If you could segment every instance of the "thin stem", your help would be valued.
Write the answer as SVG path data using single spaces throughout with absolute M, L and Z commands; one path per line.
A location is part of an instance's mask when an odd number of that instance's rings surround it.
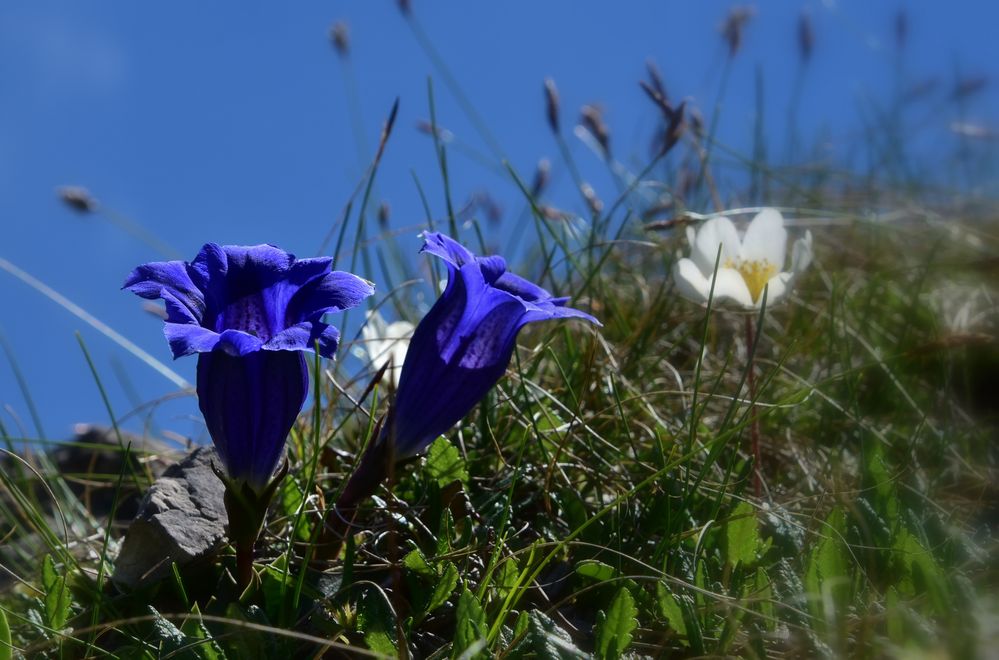
M 755 339 L 754 316 L 748 313 L 745 317 L 745 324 L 747 355 L 747 382 L 750 404 L 750 423 L 751 445 L 753 456 L 753 477 L 754 493 L 757 498 L 761 497 L 762 492 L 761 469 L 761 459 L 759 421 L 756 411 L 755 350 L 753 350 Z
M 244 590 L 249 584 L 251 580 L 253 572 L 253 552 L 255 540 L 241 539 L 236 542 L 236 559 L 237 565 L 236 570 L 237 586 L 240 591 Z

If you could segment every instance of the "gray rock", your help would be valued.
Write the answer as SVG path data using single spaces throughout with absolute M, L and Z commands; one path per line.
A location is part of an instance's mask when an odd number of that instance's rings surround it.
M 123 475 L 115 518 L 116 523 L 130 521 L 137 513 L 141 490 L 162 473 L 177 450 L 164 442 L 122 431 L 121 443 L 131 444 L 130 462 L 125 464 L 123 450 L 117 434 L 110 428 L 87 424 L 76 424 L 73 441 L 54 450 L 51 455 L 56 467 L 66 480 L 70 488 L 96 519 L 105 519 L 110 512 L 119 474 Z
M 212 469 L 212 462 L 219 463 L 214 447 L 199 447 L 178 463 L 171 466 L 155 482 L 140 503 L 138 513 L 126 532 L 111 579 L 120 587 L 133 588 L 158 579 L 169 573 L 173 562 L 180 566 L 211 555 L 224 544 L 228 521 L 223 499 L 224 486 Z

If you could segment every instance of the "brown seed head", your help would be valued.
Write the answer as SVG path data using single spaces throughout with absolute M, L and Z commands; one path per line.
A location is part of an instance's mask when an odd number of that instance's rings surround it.
M 743 40 L 743 32 L 750 19 L 755 15 L 755 8 L 751 6 L 737 6 L 732 8 L 720 28 L 723 39 L 727 42 L 729 49 L 729 56 L 733 58 L 740 48 Z
M 538 163 L 535 172 L 531 187 L 531 196 L 535 198 L 541 195 L 547 186 L 550 180 L 551 162 L 546 158 L 542 158 Z
M 333 46 L 339 56 L 345 58 L 349 56 L 350 48 L 349 26 L 343 21 L 337 21 L 330 29 L 330 39 Z
M 553 133 L 558 134 L 560 129 L 559 112 L 560 106 L 558 92 L 553 79 L 549 77 L 544 80 L 544 89 L 546 104 L 546 113 L 548 123 Z
M 986 88 L 988 81 L 987 77 L 983 76 L 974 76 L 958 79 L 954 86 L 952 93 L 952 98 L 957 100 L 969 97 L 974 95 Z
M 416 125 L 417 130 L 427 135 L 434 136 L 435 132 L 434 125 L 430 122 L 426 120 L 418 120 Z M 452 140 L 454 136 L 452 132 L 438 125 L 436 127 L 436 137 L 443 142 L 448 142 Z
M 565 221 L 572 218 L 572 214 L 549 205 L 543 205 L 537 208 L 543 218 L 550 221 Z
M 585 182 L 581 184 L 580 189 L 592 214 L 595 215 L 599 215 L 602 211 L 604 207 L 603 202 L 599 198 L 590 184 Z
M 810 59 L 814 48 L 814 43 L 815 39 L 814 30 L 810 14 L 804 10 L 799 17 L 798 28 L 798 38 L 799 54 L 802 61 L 807 63 Z
M 74 210 L 81 213 L 88 213 L 96 211 L 98 205 L 97 201 L 85 187 L 72 185 L 57 187 L 57 194 L 64 203 Z
M 581 115 L 580 122 L 593 136 L 601 146 L 606 155 L 610 153 L 609 146 L 609 131 L 602 117 L 602 112 L 597 106 L 589 105 L 585 105 L 581 110 Z
M 894 30 L 897 50 L 902 51 L 906 45 L 909 29 L 909 25 L 908 14 L 904 9 L 900 9 L 895 15 Z
M 391 210 L 390 204 L 386 201 L 383 201 L 379 206 L 377 216 L 377 220 L 379 225 L 382 230 L 388 229 Z

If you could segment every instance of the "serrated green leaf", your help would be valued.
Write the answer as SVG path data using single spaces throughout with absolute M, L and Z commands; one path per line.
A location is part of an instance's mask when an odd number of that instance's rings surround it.
M 265 611 L 270 619 L 277 620 L 281 613 L 282 607 L 290 601 L 294 590 L 295 576 L 285 570 L 287 558 L 286 554 L 281 554 L 260 573 L 261 581 L 261 589 L 263 593 Z
M 472 592 L 465 587 L 459 599 L 456 611 L 456 624 L 454 640 L 452 647 L 452 657 L 456 658 L 462 655 L 477 642 L 487 637 L 487 628 L 484 613 L 478 600 Z M 484 652 L 471 657 L 485 657 Z
M 429 613 L 444 604 L 452 594 L 459 581 L 459 576 L 457 568 L 450 562 L 446 562 L 444 572 L 436 582 L 425 611 Z
M 631 643 L 632 633 L 638 625 L 637 616 L 638 612 L 633 597 L 627 588 L 621 588 L 618 592 L 606 613 L 600 611 L 595 629 L 597 656 L 602 659 L 617 660 Z
M 431 445 L 428 451 L 425 464 L 427 473 L 439 486 L 443 487 L 455 481 L 467 482 L 469 477 L 464 461 L 456 447 L 443 437 L 439 437 Z
M 509 557 L 503 560 L 494 572 L 490 586 L 495 589 L 500 598 L 505 598 L 509 591 L 516 586 L 520 574 L 520 570 L 517 562 L 513 557 Z
M 564 660 L 574 658 L 589 658 L 590 656 L 579 649 L 572 643 L 571 636 L 544 613 L 534 610 L 527 613 L 522 613 L 517 622 L 515 629 L 515 638 L 522 634 L 521 639 L 511 651 L 510 656 L 517 658 L 528 657 L 546 660 Z
M 161 654 L 176 652 L 185 646 L 187 640 L 182 631 L 174 624 L 162 616 L 160 612 L 150 604 L 146 609 L 149 614 L 153 617 L 153 628 L 154 640 L 160 650 Z
M 748 502 L 740 502 L 735 508 L 724 527 L 724 542 L 726 562 L 733 568 L 738 565 L 749 565 L 756 561 L 759 542 L 758 523 L 755 510 Z
M 437 573 L 431 566 L 422 552 L 418 548 L 407 553 L 403 560 L 403 565 L 409 570 L 418 576 L 430 579 L 437 579 Z
M 805 587 L 807 591 L 809 607 L 820 632 L 824 630 L 826 623 L 835 619 L 846 605 L 850 586 L 850 579 L 845 547 L 841 536 L 846 525 L 846 516 L 842 509 L 838 507 L 831 511 L 821 531 L 822 538 L 817 542 L 809 555 L 805 573 Z M 826 604 L 831 606 L 831 610 L 826 611 Z
M 0 608 L 0 660 L 12 660 L 12 654 L 13 650 L 11 634 L 7 618 L 4 611 Z
M 194 652 L 203 660 L 225 660 L 226 656 L 204 624 L 199 607 L 196 602 L 191 609 L 191 616 L 185 620 L 180 629 Z
M 46 555 L 43 560 L 42 569 L 42 582 L 45 592 L 43 602 L 44 606 L 45 626 L 58 631 L 64 628 L 69 615 L 71 596 L 65 577 L 57 574 L 54 562 L 51 555 Z
M 896 562 L 900 567 L 905 579 L 901 584 L 906 584 L 911 591 L 910 595 L 915 595 L 924 591 L 928 594 L 933 607 L 938 615 L 945 615 L 949 609 L 950 598 L 945 577 L 931 553 L 925 549 L 916 536 L 903 527 L 896 536 L 894 547 Z
M 518 639 L 526 633 L 529 627 L 530 621 L 530 617 L 526 611 L 522 611 L 518 617 L 514 627 L 513 636 L 514 639 Z
M 601 582 L 610 580 L 618 576 L 619 572 L 613 567 L 605 563 L 595 560 L 585 560 L 577 564 L 575 571 L 578 575 L 592 579 Z
M 744 597 L 754 601 L 754 608 L 761 616 L 761 622 L 767 630 L 772 631 L 776 628 L 776 615 L 774 607 L 774 596 L 770 578 L 763 568 L 757 568 L 752 578 L 744 583 Z
M 688 636 L 682 610 L 676 598 L 664 583 L 657 581 L 656 588 L 656 600 L 660 617 L 666 620 L 671 628 L 684 637 Z
M 395 643 L 395 619 L 382 591 L 378 589 L 367 589 L 359 605 L 358 618 L 358 629 L 363 633 L 365 642 L 372 651 L 390 656 L 396 656 L 398 652 Z

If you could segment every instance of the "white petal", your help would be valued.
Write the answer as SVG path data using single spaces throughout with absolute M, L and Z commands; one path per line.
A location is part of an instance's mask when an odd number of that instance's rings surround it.
M 784 298 L 790 290 L 790 285 L 793 278 L 792 274 L 786 272 L 778 274 L 769 280 L 766 285 L 767 307 L 770 308 Z M 762 302 L 763 297 L 761 293 L 760 299 L 757 302 L 756 307 L 760 307 Z
M 704 276 L 708 278 L 714 270 L 719 246 L 722 245 L 720 265 L 724 265 L 727 260 L 738 258 L 740 251 L 740 242 L 738 232 L 730 219 L 726 217 L 718 217 L 705 221 L 697 231 L 695 240 L 692 246 L 691 258 Z
M 737 270 L 726 268 L 720 268 L 715 279 L 713 301 L 720 302 L 730 300 L 745 308 L 754 308 L 752 297 L 744 279 Z
M 743 239 L 741 257 L 748 261 L 765 261 L 776 267 L 778 271 L 783 270 L 786 252 L 787 234 L 782 216 L 777 210 L 768 208 L 763 210 L 754 217 L 749 226 Z
M 369 311 L 366 312 L 366 320 L 365 324 L 362 328 L 362 338 L 365 342 L 379 339 L 385 336 L 386 328 L 386 323 L 381 314 L 377 311 Z
M 806 270 L 810 264 L 813 258 L 812 243 L 812 236 L 810 231 L 806 231 L 805 236 L 794 242 L 792 249 L 791 272 L 794 276 L 798 276 Z
M 707 302 L 709 282 L 692 259 L 682 258 L 674 265 L 673 274 L 678 293 L 685 298 L 694 302 L 703 304 Z
M 406 321 L 397 321 L 388 325 L 386 329 L 385 328 L 384 338 L 388 340 L 396 340 L 403 339 L 408 340 L 414 332 L 415 328 L 413 324 Z

